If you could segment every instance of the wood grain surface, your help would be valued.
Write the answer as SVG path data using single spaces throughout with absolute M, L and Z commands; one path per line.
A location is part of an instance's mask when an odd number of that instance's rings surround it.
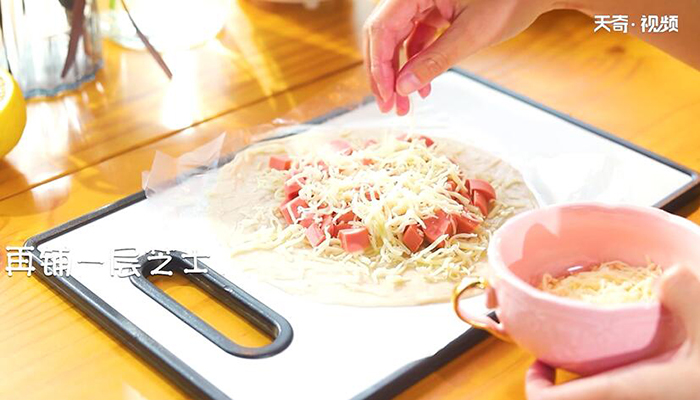
M 105 65 L 95 82 L 57 99 L 29 102 L 29 122 L 18 148 L 0 162 L 0 245 L 21 245 L 27 238 L 141 189 L 141 172 L 149 169 L 156 151 L 179 156 L 227 132 L 225 149 L 233 150 L 258 137 L 278 118 L 300 122 L 357 100 L 368 94 L 358 44 L 362 22 L 373 6 L 371 1 L 326 1 L 313 11 L 294 5 L 242 1 L 232 2 L 232 13 L 224 30 L 214 39 L 197 48 L 163 54 L 176 76 L 170 83 L 145 53 L 123 49 L 105 40 Z M 529 30 L 514 39 L 468 58 L 461 66 L 509 88 L 700 171 L 700 73 L 635 38 L 618 33 L 595 33 L 591 19 L 571 11 L 545 14 Z M 0 278 L 0 399 L 186 399 L 184 394 L 36 278 L 7 277 L 4 271 Z M 533 358 L 515 346 L 489 339 L 404 392 L 400 398 L 495 399 L 523 399 L 523 374 Z M 199 293 L 173 281 L 167 289 L 215 323 L 220 316 L 227 329 L 237 329 L 254 344 L 264 340 L 243 323 L 233 321 Z M 680 211 L 692 220 L 700 223 L 698 198 Z

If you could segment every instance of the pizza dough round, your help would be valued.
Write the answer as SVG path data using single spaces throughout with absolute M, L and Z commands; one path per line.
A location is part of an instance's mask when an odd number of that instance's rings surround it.
M 240 152 L 235 159 L 220 169 L 215 187 L 209 195 L 209 215 L 225 245 L 232 249 L 231 267 L 250 274 L 287 292 L 321 302 L 359 306 L 389 306 L 412 305 L 449 301 L 452 289 L 459 281 L 454 279 L 434 282 L 425 279 L 424 274 L 409 268 L 402 272 L 402 283 L 394 283 L 390 280 L 373 278 L 372 271 L 352 263 L 321 259 L 308 244 L 303 248 L 281 251 L 270 249 L 236 252 L 237 248 L 256 230 L 264 228 L 254 225 L 242 229 L 242 221 L 248 221 L 262 209 L 274 210 L 280 205 L 271 190 L 258 183 L 259 175 L 268 169 L 269 156 L 277 154 L 287 154 L 293 157 L 320 151 L 330 141 L 341 138 L 357 143 L 387 135 L 394 135 L 386 131 L 370 130 L 337 131 L 330 133 L 325 129 L 318 129 L 289 137 L 256 144 Z M 439 152 L 451 158 L 468 176 L 489 180 L 496 190 L 499 201 L 507 205 L 511 211 L 508 216 L 490 215 L 487 229 L 492 232 L 510 216 L 537 207 L 537 202 L 518 171 L 502 160 L 482 150 L 455 140 L 433 137 Z M 473 269 L 473 274 L 484 274 L 487 269 L 486 251 Z

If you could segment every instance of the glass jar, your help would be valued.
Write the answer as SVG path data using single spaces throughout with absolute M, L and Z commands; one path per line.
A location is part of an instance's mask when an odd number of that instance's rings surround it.
M 82 4 L 82 0 L 0 0 L 1 32 L 0 64 L 9 70 L 16 79 L 26 98 L 38 96 L 54 96 L 64 91 L 77 88 L 83 83 L 94 79 L 95 74 L 102 64 L 101 44 L 98 26 L 99 23 L 96 0 L 85 0 L 82 22 L 82 33 L 78 39 L 72 63 L 62 76 L 68 55 L 71 30 L 74 18 L 74 8 Z

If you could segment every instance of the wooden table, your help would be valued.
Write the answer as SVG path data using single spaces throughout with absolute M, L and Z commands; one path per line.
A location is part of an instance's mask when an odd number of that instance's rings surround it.
M 124 50 L 107 41 L 104 47 L 105 66 L 93 83 L 76 92 L 54 100 L 29 102 L 29 122 L 18 147 L 0 163 L 0 245 L 20 245 L 29 237 L 141 189 L 141 172 L 149 169 L 156 150 L 178 156 L 228 131 L 227 148 L 237 148 L 252 137 L 250 128 L 280 117 L 302 121 L 368 94 L 358 50 L 361 24 L 372 8 L 371 0 L 332 1 L 313 11 L 290 5 L 267 5 L 238 0 L 225 29 L 215 39 L 196 49 L 164 54 L 176 77 L 169 83 L 146 53 Z M 617 33 L 594 33 L 591 19 L 573 12 L 554 12 L 541 17 L 530 29 L 515 39 L 471 57 L 462 66 L 496 82 L 700 171 L 700 73 L 636 39 Z M 0 398 L 44 399 L 55 398 L 86 399 L 178 399 L 186 396 L 36 278 L 7 277 L 3 270 L 0 286 Z M 523 397 L 523 373 L 533 358 L 514 346 L 489 339 L 406 391 L 401 398 L 517 399 Z M 190 302 L 197 312 L 216 318 L 215 306 L 175 284 L 171 291 Z M 700 223 L 697 200 L 680 211 Z

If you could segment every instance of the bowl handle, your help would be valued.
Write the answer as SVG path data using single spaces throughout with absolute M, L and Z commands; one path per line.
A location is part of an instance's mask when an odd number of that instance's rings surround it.
M 492 335 L 507 342 L 512 342 L 512 340 L 506 332 L 502 324 L 495 321 L 486 315 L 474 314 L 464 310 L 459 307 L 459 301 L 463 293 L 469 289 L 476 287 L 484 289 L 488 289 L 488 282 L 479 277 L 466 277 L 453 289 L 452 300 L 453 308 L 459 318 L 476 328 L 488 331 Z

